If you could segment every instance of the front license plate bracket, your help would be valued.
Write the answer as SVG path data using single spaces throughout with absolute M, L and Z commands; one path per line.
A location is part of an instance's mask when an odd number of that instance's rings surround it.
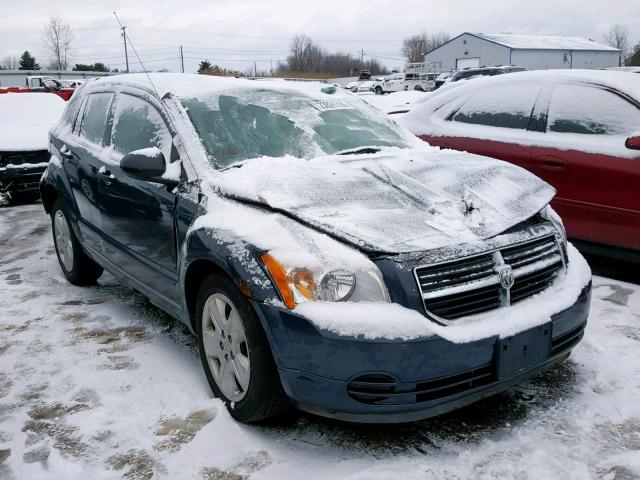
M 550 358 L 551 348 L 551 324 L 549 323 L 525 331 L 510 337 L 499 339 L 496 344 L 497 368 L 497 373 L 498 379 L 509 377 L 543 362 Z

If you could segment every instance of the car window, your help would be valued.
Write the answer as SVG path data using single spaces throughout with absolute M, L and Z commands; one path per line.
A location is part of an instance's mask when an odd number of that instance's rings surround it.
M 117 97 L 112 131 L 111 142 L 114 149 L 122 154 L 126 154 L 136 150 L 152 147 L 158 147 L 164 154 L 166 159 L 170 159 L 171 141 L 171 135 L 161 115 L 153 106 L 143 99 L 126 94 L 122 94 Z
M 106 121 L 112 97 L 112 93 L 97 93 L 89 95 L 84 109 L 84 113 L 80 129 L 80 135 L 92 142 L 101 145 L 103 140 Z
M 549 109 L 547 130 L 551 132 L 584 134 L 591 135 L 627 135 L 640 129 L 640 110 L 631 103 L 612 92 L 600 88 L 581 85 L 559 85 L 555 87 Z
M 278 157 L 290 155 L 300 158 L 307 158 L 362 147 L 391 146 L 404 148 L 408 146 L 397 126 L 388 117 L 361 101 L 345 98 L 320 100 L 297 92 L 245 89 L 238 89 L 219 92 L 181 100 L 212 162 L 221 167 L 228 166 L 236 162 L 263 157 Z
M 516 84 L 518 85 L 502 86 L 485 89 L 468 99 L 454 115 L 452 120 L 456 122 L 497 127 L 526 130 L 531 113 L 540 88 L 540 86 Z

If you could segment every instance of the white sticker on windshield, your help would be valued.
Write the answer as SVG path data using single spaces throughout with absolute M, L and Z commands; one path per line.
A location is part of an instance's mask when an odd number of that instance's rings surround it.
M 329 102 L 320 101 L 316 102 L 312 102 L 311 105 L 315 108 L 320 111 L 340 110 L 347 109 L 353 109 L 353 107 L 349 105 L 339 102 Z

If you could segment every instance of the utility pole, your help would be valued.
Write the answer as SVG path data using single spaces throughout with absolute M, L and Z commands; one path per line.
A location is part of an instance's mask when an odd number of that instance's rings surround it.
M 126 26 L 122 26 L 121 28 L 122 30 L 122 34 L 124 42 L 124 47 L 126 66 L 126 73 L 129 73 L 129 65 L 128 58 L 127 45 L 126 30 Z
M 364 51 L 362 48 L 361 53 L 361 71 L 364 67 Z
M 257 62 L 254 61 L 254 77 L 257 77 Z
M 180 52 L 181 68 L 181 72 L 184 73 L 184 63 L 183 48 L 181 45 L 179 48 Z

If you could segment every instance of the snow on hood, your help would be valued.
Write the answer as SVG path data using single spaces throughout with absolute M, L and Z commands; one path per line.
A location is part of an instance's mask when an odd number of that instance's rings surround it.
M 0 95 L 0 151 L 19 151 L 46 150 L 48 146 L 48 132 L 59 120 L 67 103 L 57 95 L 49 93 L 32 93 L 9 93 Z
M 205 182 L 223 195 L 268 206 L 284 212 L 325 232 L 366 250 L 394 253 L 427 250 L 492 237 L 529 218 L 549 203 L 556 192 L 552 187 L 526 171 L 510 164 L 465 153 L 439 150 L 426 146 L 412 149 L 386 148 L 375 154 L 318 157 L 309 161 L 291 157 L 253 159 L 236 168 L 210 173 Z

